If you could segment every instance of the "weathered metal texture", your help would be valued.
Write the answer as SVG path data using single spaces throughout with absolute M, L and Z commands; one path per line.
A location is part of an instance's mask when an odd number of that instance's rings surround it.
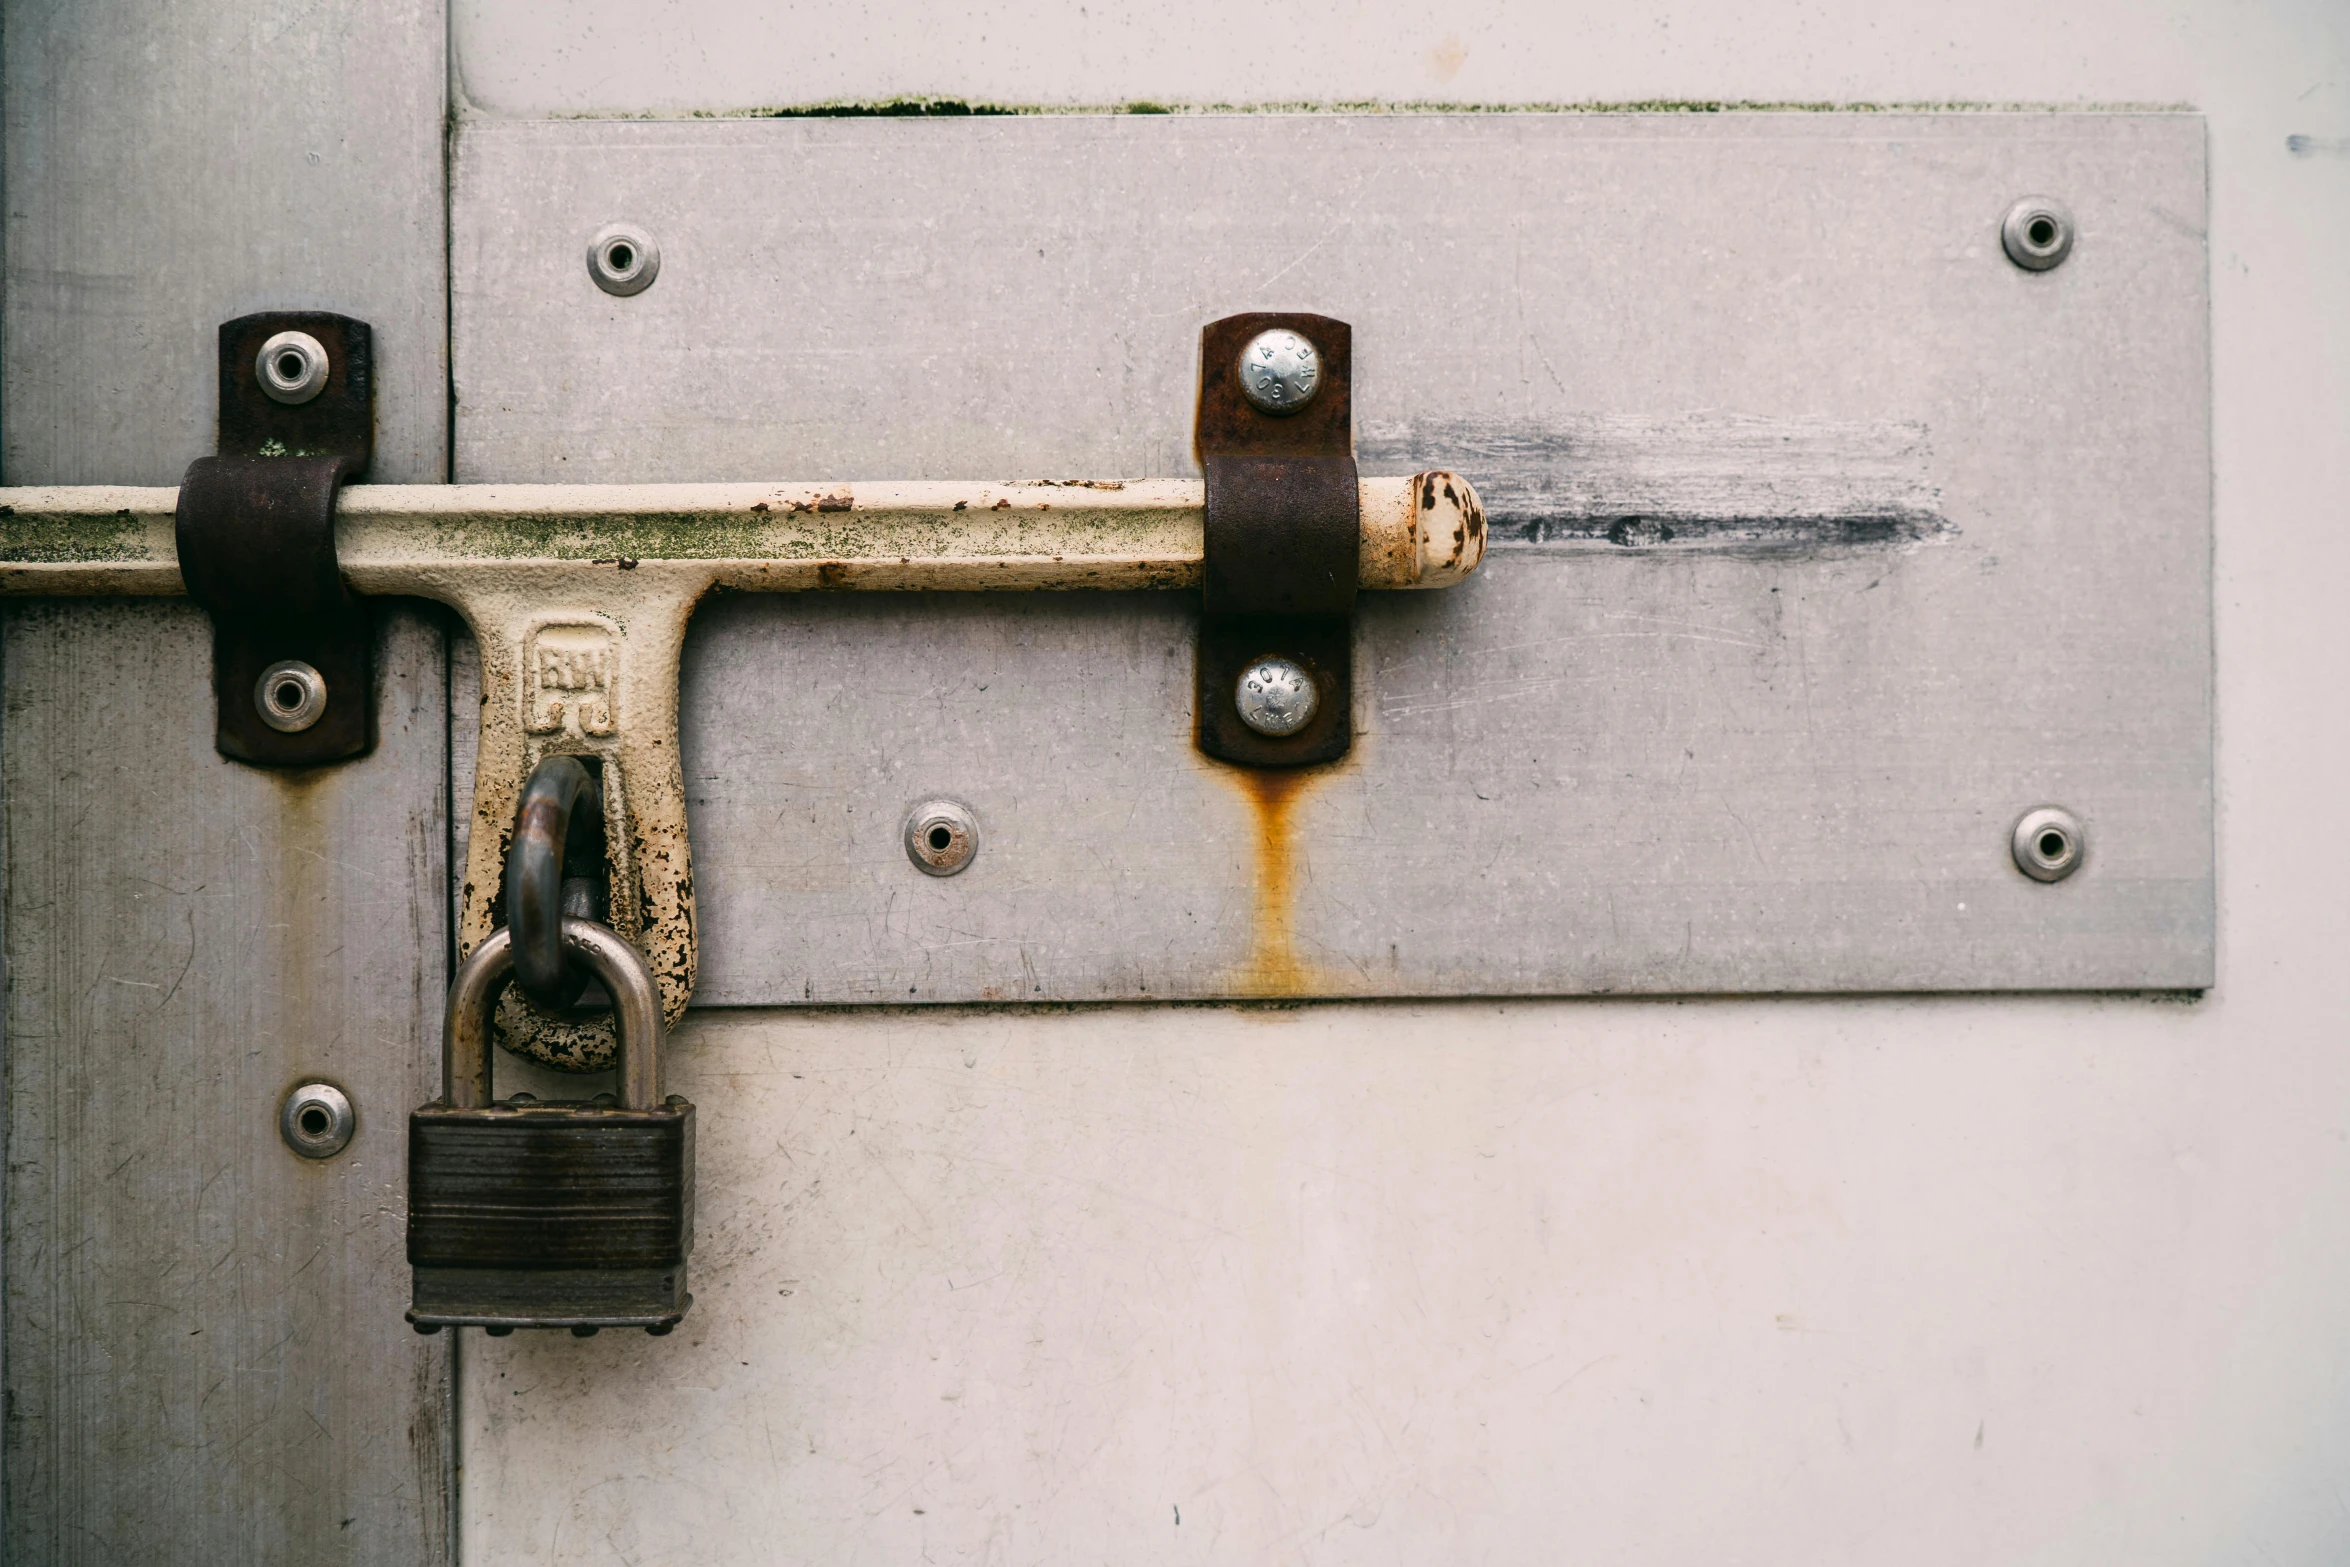
M 192 605 L 8 604 L 0 781 L 7 816 L 8 1116 L 5 1558 L 13 1563 L 438 1563 L 451 1556 L 448 1352 L 400 1325 L 399 1116 L 430 1084 L 429 1026 L 445 976 L 443 619 L 383 606 L 376 629 L 384 751 L 331 777 L 258 775 L 215 754 L 208 630 Z M 439 0 L 8 3 L 0 55 L 6 280 L 0 292 L 0 480 L 169 485 L 216 444 L 220 322 L 263 308 L 324 308 L 369 320 L 381 419 L 373 473 L 407 483 L 446 478 L 445 14 Z M 278 1139 L 277 1102 L 305 1074 L 335 1080 L 357 1103 L 356 1140 L 335 1159 L 303 1160 Z
M 1043 481 L 1034 483 L 711 486 L 365 486 L 342 491 L 337 543 L 343 573 L 360 592 L 433 597 L 461 611 L 480 645 L 482 695 L 459 930 L 460 952 L 470 954 L 495 926 L 520 788 L 548 756 L 574 755 L 595 761 L 605 816 L 607 918 L 651 960 L 669 1023 L 681 1017 L 696 982 L 694 896 L 675 712 L 681 638 L 697 603 L 717 587 L 744 591 L 1180 587 L 1199 583 L 1204 501 L 1199 482 Z M 0 492 L 0 593 L 173 592 L 181 585 L 165 517 L 173 491 L 96 488 Z M 1442 474 L 1364 484 L 1357 563 L 1365 587 L 1440 587 L 1461 580 L 1481 559 L 1478 500 L 1463 480 Z M 498 1012 L 503 1041 L 556 1066 L 597 1071 L 613 1060 L 608 1021 L 537 1013 L 510 992 Z
M 267 766 L 316 766 L 363 756 L 374 742 L 372 636 L 367 607 L 344 584 L 337 565 L 333 532 L 333 497 L 338 486 L 365 473 L 373 453 L 376 409 L 371 328 L 365 323 L 333 312 L 273 310 L 222 323 L 218 341 L 218 451 L 193 461 L 181 481 L 174 540 L 190 593 L 213 617 L 218 750 L 230 758 Z M 289 658 L 307 664 L 324 680 L 324 710 L 300 729 L 288 730 L 265 721 L 256 695 L 264 672 Z M 287 334 L 299 334 L 324 355 L 323 378 L 305 399 L 289 405 L 265 391 L 259 359 Z
M 371 620 L 366 603 L 347 589 L 338 569 L 333 532 L 334 493 L 355 470 L 352 457 L 222 455 L 193 461 L 177 493 L 175 549 L 191 596 L 210 614 L 214 629 L 212 658 L 217 748 L 224 756 L 262 766 L 320 766 L 364 755 L 375 743 Z M 287 733 L 266 723 L 256 701 L 263 673 L 288 658 L 309 664 L 325 679 L 325 711 L 305 729 Z
M 748 592 L 1041 590 L 1199 587 L 1201 580 L 1204 494 L 1200 480 L 1050 480 L 994 482 L 346 486 L 335 501 L 339 563 L 359 592 L 443 597 L 474 578 L 580 568 L 585 579 L 624 591 L 631 581 L 612 572 L 689 570 L 715 587 Z M 0 595 L 175 595 L 185 591 L 174 553 L 175 489 L 154 487 L 53 486 L 0 490 Z M 1482 560 L 1483 514 L 1478 495 L 1454 474 L 1361 481 L 1358 585 L 1365 590 L 1436 588 L 1462 581 Z
M 1216 320 L 1203 329 L 1195 440 L 1207 490 L 1201 620 L 1195 657 L 1195 733 L 1203 755 L 1244 766 L 1297 767 L 1335 762 L 1352 742 L 1352 612 L 1356 599 L 1359 482 L 1353 446 L 1351 329 L 1345 322 L 1307 313 L 1255 312 Z M 1257 409 L 1243 393 L 1240 357 L 1251 340 L 1270 330 L 1300 333 L 1317 351 L 1320 384 L 1304 407 L 1279 415 Z M 1248 663 L 1265 656 L 1286 657 L 1304 668 L 1319 695 L 1312 718 L 1292 734 L 1275 737 L 1256 732 L 1243 721 L 1233 702 L 1237 679 Z
M 1364 469 L 1401 472 L 1478 439 L 1495 555 L 1460 593 L 1369 600 L 1358 613 L 1356 743 L 1346 767 L 1282 790 L 1247 787 L 1191 754 L 1187 619 L 1158 601 L 963 601 L 914 616 L 843 598 L 719 605 L 698 623 L 685 668 L 685 723 L 705 929 L 699 996 L 719 1004 L 1164 996 L 2204 986 L 2212 976 L 2208 370 L 2202 123 L 2192 115 L 1301 116 L 460 125 L 454 206 L 459 474 L 486 479 L 745 477 L 779 471 L 1187 473 L 1193 357 L 1158 325 L 1223 300 L 1299 306 L 1351 321 Z M 919 877 L 895 843 L 903 810 L 936 793 L 971 805 L 990 848 L 951 882 Z M 2098 849 L 2079 876 L 2045 887 L 2014 870 L 2007 835 L 2022 810 L 2053 802 L 2080 813 Z M 577 263 L 583 238 L 622 216 L 660 239 L 662 282 L 631 300 L 600 294 Z M 2080 220 L 2065 266 L 2026 274 L 1999 250 L 2001 216 L 2025 192 L 2061 196 Z M 713 375 L 705 322 L 733 323 Z
M 467 1110 L 432 1104 L 412 1112 L 409 1131 L 409 1220 L 407 1254 L 414 1273 L 414 1297 L 407 1319 L 420 1326 L 466 1324 L 545 1328 L 671 1326 L 688 1310 L 687 1265 L 693 1238 L 694 1106 L 681 1098 L 647 1110 L 558 1101 Z M 516 1285 L 517 1277 L 562 1274 L 541 1294 Z
M 659 998 L 641 954 L 602 923 L 567 917 L 559 922 L 564 953 L 598 978 L 613 1001 L 620 1046 L 616 1096 L 592 1102 L 495 1102 L 489 1027 L 492 1008 L 516 967 L 518 946 L 510 928 L 492 933 L 459 965 L 445 1009 L 442 1095 L 412 1112 L 409 1125 L 407 1254 L 414 1273 L 408 1320 L 427 1333 L 449 1325 L 593 1329 L 628 1326 L 668 1332 L 691 1306 L 684 1270 L 693 1242 L 694 1106 L 681 1097 L 660 1095 L 664 1032 Z
M 692 1107 L 682 1101 L 642 1110 L 569 1102 L 546 1102 L 463 1110 L 431 1105 L 413 1112 L 410 1128 L 409 1260 L 416 1266 L 682 1267 L 691 1245 Z
M 215 754 L 206 617 L 189 603 L 13 602 L 0 613 L 6 873 L 7 1330 L 6 1535 L 10 1561 L 127 1565 L 202 1562 L 414 1563 L 447 1559 L 449 1358 L 399 1321 L 409 1282 L 401 1254 L 404 1112 L 433 1091 L 447 933 L 444 617 L 388 605 L 377 616 L 381 750 L 347 767 L 281 774 L 234 765 Z M 303 1159 L 279 1138 L 280 1100 L 307 1079 L 333 1082 L 355 1105 L 356 1136 L 335 1158 Z
M 215 449 L 220 323 L 251 311 L 303 308 L 340 312 L 372 323 L 372 366 L 383 414 L 372 473 L 399 483 L 443 480 L 447 456 L 443 6 L 435 0 L 330 4 L 292 14 L 274 0 L 224 0 L 194 8 L 146 0 L 101 5 L 11 4 L 7 10 L 5 184 L 9 197 L 0 410 L 0 472 L 10 483 L 172 483 L 191 459 Z
M 352 478 L 366 474 L 375 445 L 376 398 L 372 331 L 366 322 L 331 311 L 277 311 L 249 313 L 219 327 L 218 399 L 218 452 L 227 455 L 349 458 Z M 308 334 L 326 351 L 327 371 L 323 385 L 305 400 L 291 404 L 275 400 L 263 390 L 258 365 L 260 352 L 275 336 L 289 332 Z

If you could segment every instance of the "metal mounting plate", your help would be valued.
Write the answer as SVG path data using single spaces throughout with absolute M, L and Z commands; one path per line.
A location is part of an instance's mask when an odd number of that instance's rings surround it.
M 1352 652 L 1361 526 L 1351 414 L 1351 331 L 1346 323 L 1311 314 L 1252 312 L 1224 318 L 1203 328 L 1195 453 L 1205 470 L 1206 507 L 1199 635 L 1195 655 L 1196 743 L 1203 754 L 1236 765 L 1286 767 L 1327 764 L 1344 757 L 1352 741 Z M 1320 385 L 1308 406 L 1273 415 L 1252 407 L 1241 387 L 1240 360 L 1249 341 L 1269 329 L 1301 332 L 1320 354 Z M 1316 711 L 1296 732 L 1276 737 L 1252 731 L 1235 707 L 1234 692 L 1247 665 L 1268 654 L 1303 667 L 1318 694 Z
M 333 522 L 338 486 L 365 473 L 373 455 L 375 412 L 372 332 L 367 323 L 328 311 L 275 311 L 247 315 L 221 324 L 218 334 L 218 455 L 195 461 L 182 478 L 176 532 L 181 571 L 189 592 L 213 617 L 216 747 L 223 755 L 266 767 L 307 767 L 352 760 L 370 751 L 376 738 L 373 638 L 369 609 L 340 579 Z M 303 333 L 325 356 L 323 382 L 306 400 L 288 403 L 265 393 L 256 360 L 281 333 Z M 321 679 L 322 708 L 294 730 L 270 723 L 259 708 L 258 682 L 295 659 Z
M 2203 987 L 2212 977 L 2209 427 L 2202 120 L 2171 114 L 1046 117 L 956 121 L 466 122 L 459 131 L 453 244 L 458 476 L 471 481 L 1188 474 L 1198 324 L 1239 309 L 1310 309 L 1352 322 L 1358 454 L 1366 474 L 1456 466 L 1486 497 L 1495 546 L 1480 577 L 1442 594 L 1366 594 L 1358 610 L 1354 750 L 1327 773 L 1253 782 L 1191 750 L 1191 610 L 1170 597 L 763 598 L 705 607 L 687 652 L 683 741 L 699 880 L 704 1004 L 1213 996 Z M 986 847 L 951 880 L 916 874 L 897 840 L 906 809 L 933 796 L 970 805 Z M 2066 201 L 2079 237 L 2062 267 L 2026 273 L 2000 250 L 2001 215 L 2032 192 Z M 2026 879 L 2009 857 L 2014 822 L 2044 804 L 2082 818 L 2087 861 L 2060 884 Z M 633 298 L 599 291 L 579 260 L 587 237 L 624 220 L 660 243 L 660 280 Z

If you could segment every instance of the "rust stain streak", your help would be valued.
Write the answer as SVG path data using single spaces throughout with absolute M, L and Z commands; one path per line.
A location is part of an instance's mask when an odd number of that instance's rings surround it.
M 1218 768 L 1238 783 L 1251 808 L 1254 830 L 1255 903 L 1248 956 L 1231 981 L 1237 993 L 1254 997 L 1295 997 L 1321 993 L 1319 972 L 1298 956 L 1294 931 L 1295 895 L 1302 865 L 1294 834 L 1295 805 L 1319 781 L 1338 767 L 1288 769 Z

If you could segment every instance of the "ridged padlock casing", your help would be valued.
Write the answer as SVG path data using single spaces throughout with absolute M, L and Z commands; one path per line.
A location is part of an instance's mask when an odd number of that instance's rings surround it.
M 689 1304 L 685 1270 L 694 1234 L 694 1106 L 675 1095 L 647 1110 L 568 1101 L 458 1109 L 436 1102 L 412 1112 L 409 1141 L 408 1257 L 414 1271 L 413 1322 L 526 1327 L 671 1326 Z

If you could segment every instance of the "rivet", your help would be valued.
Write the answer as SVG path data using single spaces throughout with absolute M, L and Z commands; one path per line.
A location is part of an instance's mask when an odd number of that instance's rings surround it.
M 2018 267 L 2035 272 L 2053 269 L 2064 261 L 2072 248 L 2075 231 L 2072 215 L 2063 203 L 2046 196 L 2027 196 L 2014 204 L 2004 218 L 2001 230 L 2002 246 L 2010 260 Z
M 316 668 L 299 660 L 285 660 L 268 667 L 255 684 L 254 699 L 258 714 L 271 729 L 287 733 L 297 733 L 312 727 L 324 713 L 328 697 L 326 684 Z
M 267 338 L 256 357 L 256 371 L 261 390 L 279 404 L 301 405 L 315 398 L 324 387 L 329 371 L 329 357 L 322 343 L 312 335 L 301 331 L 284 331 Z
M 2016 865 L 2026 875 L 2040 882 L 2057 882 L 2076 872 L 2085 856 L 2085 835 L 2078 819 L 2060 807 L 2041 807 L 2025 813 L 2016 824 L 2011 838 L 2011 851 Z
M 910 861 L 925 874 L 939 877 L 952 876 L 964 870 L 975 856 L 979 845 L 979 825 L 969 808 L 953 800 L 935 799 L 918 804 L 907 816 L 904 828 L 904 844 Z
M 602 229 L 590 241 L 587 253 L 588 270 L 596 285 L 608 294 L 625 297 L 641 293 L 652 285 L 658 274 L 660 262 L 659 248 L 650 235 L 632 225 L 617 222 Z
M 1252 731 L 1272 737 L 1283 737 L 1296 733 L 1310 721 L 1318 706 L 1318 691 L 1312 676 L 1292 659 L 1269 655 L 1253 661 L 1240 675 L 1234 696 L 1239 717 Z
M 355 1114 L 349 1098 L 332 1083 L 314 1080 L 297 1085 L 282 1102 L 278 1124 L 282 1139 L 292 1151 L 308 1159 L 328 1159 L 341 1152 L 349 1143 L 355 1130 Z
M 1244 397 L 1254 406 L 1265 413 L 1282 416 L 1297 412 L 1313 400 L 1322 382 L 1321 365 L 1316 347 L 1301 334 L 1287 329 L 1271 329 L 1254 336 L 1241 351 L 1239 370 Z

